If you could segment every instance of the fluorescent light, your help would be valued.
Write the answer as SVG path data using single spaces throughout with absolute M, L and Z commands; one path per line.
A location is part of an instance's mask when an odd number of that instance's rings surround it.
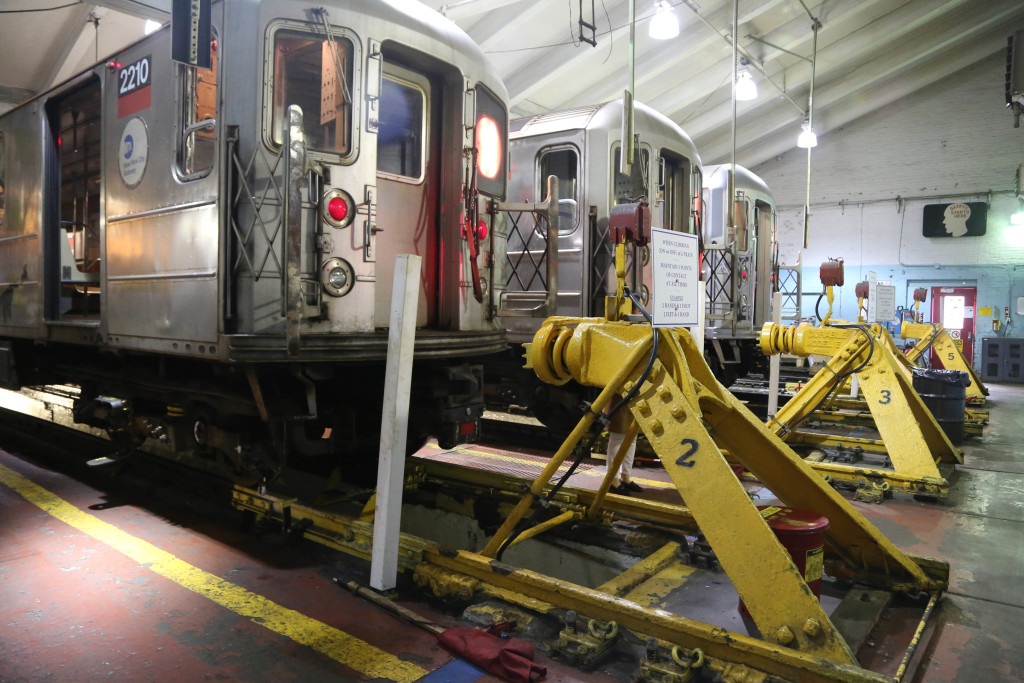
M 811 128 L 809 122 L 805 121 L 802 125 L 802 130 L 798 138 L 797 143 L 798 147 L 805 148 L 814 148 L 817 144 L 817 139 L 816 135 Z
M 736 83 L 736 100 L 743 101 L 754 100 L 757 96 L 757 86 L 752 76 L 746 67 L 742 67 L 738 73 Z
M 144 31 L 145 35 L 148 35 L 159 29 L 162 25 L 161 23 L 153 20 L 145 20 Z
M 1010 219 L 1010 223 L 1013 225 L 1024 226 L 1024 210 L 1011 214 Z
M 649 36 L 654 39 L 659 40 L 665 40 L 673 38 L 679 35 L 679 24 L 677 16 L 669 3 L 665 0 L 659 0 L 656 5 L 656 10 L 649 23 Z

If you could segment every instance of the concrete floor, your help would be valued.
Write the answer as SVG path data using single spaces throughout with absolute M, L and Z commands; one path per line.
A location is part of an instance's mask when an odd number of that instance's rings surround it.
M 127 472 L 115 477 L 94 470 L 62 472 L 37 464 L 38 443 L 1 437 L 0 454 L 0 681 L 77 680 L 386 680 L 467 681 L 480 679 L 480 672 L 463 668 L 424 631 L 381 613 L 378 608 L 338 587 L 333 579 L 366 581 L 366 566 L 308 544 L 243 532 L 234 513 L 208 500 L 220 494 L 181 475 L 176 481 L 152 481 L 142 472 Z M 899 546 L 914 553 L 942 558 L 951 563 L 951 583 L 926 635 L 914 681 L 1019 681 L 1024 670 L 1024 650 L 1018 646 L 1024 617 L 1024 459 L 1016 445 L 1024 434 L 1024 386 L 990 386 L 991 423 L 982 438 L 965 442 L 965 458 L 948 500 L 928 505 L 900 495 L 880 505 L 854 503 Z M 537 660 L 549 667 L 548 681 L 622 680 L 621 669 L 583 674 L 539 654 Z M 638 468 L 633 477 L 648 489 L 643 496 L 671 498 L 663 470 Z M 403 603 L 443 626 L 457 625 L 456 619 L 418 601 Z M 596 466 L 576 474 L 572 484 L 595 487 L 602 474 Z M 884 671 L 895 654 L 873 650 L 869 667 Z

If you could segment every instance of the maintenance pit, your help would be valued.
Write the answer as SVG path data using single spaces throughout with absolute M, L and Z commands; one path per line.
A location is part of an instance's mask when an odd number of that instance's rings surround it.
M 890 594 L 824 576 L 821 605 L 866 669 L 828 663 L 806 655 L 760 639 L 755 624 L 739 615 L 739 595 L 661 468 L 642 469 L 643 499 L 609 495 L 605 517 L 599 524 L 580 520 L 555 527 L 543 535 L 511 546 L 498 560 L 455 550 L 484 548 L 496 526 L 510 513 L 517 495 L 548 462 L 544 456 L 482 445 L 443 450 L 431 441 L 409 461 L 402 527 L 401 562 L 405 590 L 422 589 L 470 623 L 483 626 L 510 619 L 523 625 L 521 635 L 542 643 L 551 654 L 585 671 L 636 668 L 640 680 L 656 680 L 668 670 L 681 677 L 665 680 L 714 680 L 717 672 L 730 681 L 789 680 L 889 680 L 898 675 L 902 681 L 915 664 L 909 661 L 920 644 L 911 645 L 939 596 Z M 284 521 L 311 539 L 367 558 L 372 522 L 358 505 L 312 510 L 281 497 L 236 490 L 235 505 L 263 517 Z M 594 501 L 604 468 L 588 460 L 561 489 L 549 517 Z M 759 505 L 776 502 L 760 483 L 748 478 L 742 485 Z M 690 665 L 701 657 L 703 673 L 673 663 L 673 647 L 677 660 Z M 575 614 L 576 634 L 565 627 Z M 942 575 L 943 564 L 936 562 L 929 569 Z M 653 635 L 661 647 L 652 649 L 647 639 Z

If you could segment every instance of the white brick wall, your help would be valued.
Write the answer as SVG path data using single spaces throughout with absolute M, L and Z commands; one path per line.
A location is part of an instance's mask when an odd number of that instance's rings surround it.
M 1004 107 L 1004 56 L 1001 52 L 948 78 L 941 86 L 919 91 L 836 130 L 818 136 L 819 143 L 812 153 L 811 205 L 888 198 L 1012 189 L 1015 169 L 1024 162 L 1024 127 L 1014 130 L 1012 114 Z M 752 169 L 767 182 L 780 206 L 803 205 L 806 191 L 806 150 L 794 148 L 785 154 Z

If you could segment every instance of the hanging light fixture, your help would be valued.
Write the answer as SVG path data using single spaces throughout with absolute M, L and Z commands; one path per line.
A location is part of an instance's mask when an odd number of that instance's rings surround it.
M 659 0 L 656 5 L 655 13 L 651 18 L 649 24 L 649 36 L 654 39 L 659 40 L 665 40 L 673 38 L 679 35 L 679 24 L 678 19 L 670 3 L 665 0 Z
M 1020 199 L 1019 202 L 1018 210 L 1010 216 L 1010 221 L 1011 225 L 1024 227 L 1024 199 Z
M 757 86 L 748 68 L 749 62 L 745 59 L 741 59 L 740 66 L 736 76 L 736 99 L 740 101 L 747 101 L 756 99 L 757 95 Z
M 814 148 L 817 144 L 817 138 L 811 127 L 810 121 L 806 119 L 802 125 L 802 130 L 798 137 L 797 143 L 798 147 L 805 148 Z

